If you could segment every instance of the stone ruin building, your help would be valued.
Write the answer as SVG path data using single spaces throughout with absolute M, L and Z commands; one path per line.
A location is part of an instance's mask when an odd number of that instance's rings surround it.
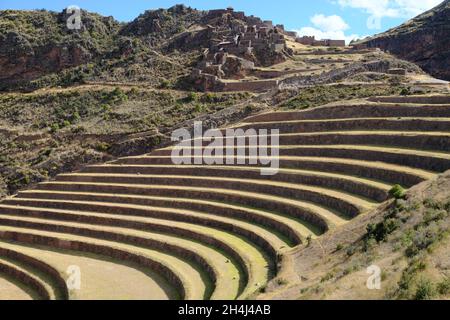
M 317 40 L 316 41 L 315 36 L 305 36 L 297 38 L 296 37 L 296 42 L 297 42 L 304 45 L 317 46 L 338 47 L 345 47 L 346 45 L 345 40 L 335 40 L 329 39 Z
M 198 89 L 206 91 L 220 91 L 223 84 L 221 79 L 232 79 L 236 80 L 244 78 L 247 74 L 257 66 L 269 66 L 284 61 L 289 51 L 286 45 L 286 36 L 294 36 L 294 32 L 285 31 L 283 25 L 273 25 L 272 21 L 263 21 L 259 18 L 252 16 L 247 16 L 242 12 L 238 12 L 230 8 L 222 10 L 211 10 L 206 17 L 208 31 L 209 47 L 204 50 L 202 58 L 191 74 Z

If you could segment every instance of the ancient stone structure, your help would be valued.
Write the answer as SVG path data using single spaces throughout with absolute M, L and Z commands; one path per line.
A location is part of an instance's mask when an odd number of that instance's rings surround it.
M 368 49 L 368 48 L 367 44 L 359 43 L 355 44 L 353 44 L 351 45 L 353 50 L 363 50 Z
M 403 68 L 392 68 L 387 71 L 388 74 L 397 75 L 406 75 L 406 70 Z
M 329 39 L 317 40 L 316 41 L 315 36 L 304 36 L 296 39 L 296 42 L 306 45 L 317 46 L 339 47 L 345 47 L 345 40 L 335 40 Z
M 210 22 L 208 29 L 210 39 L 209 46 L 204 52 L 202 59 L 192 73 L 192 77 L 197 88 L 201 90 L 219 90 L 225 86 L 220 79 L 232 79 L 236 80 L 244 78 L 257 65 L 268 66 L 285 60 L 284 53 L 289 50 L 286 45 L 285 34 L 295 34 L 284 30 L 284 25 L 274 26 L 273 21 L 263 21 L 259 18 L 253 16 L 247 17 L 241 12 L 235 12 L 232 7 L 222 10 L 210 10 L 206 18 Z

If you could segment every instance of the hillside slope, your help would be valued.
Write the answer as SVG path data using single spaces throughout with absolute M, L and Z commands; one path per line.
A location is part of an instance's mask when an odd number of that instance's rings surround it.
M 403 202 L 404 190 L 398 186 L 391 192 L 392 185 L 398 183 L 407 189 L 450 169 L 450 96 L 444 95 L 404 97 L 379 97 L 353 104 L 347 102 L 299 111 L 259 113 L 233 125 L 233 129 L 280 129 L 277 145 L 273 145 L 272 131 L 270 155 L 280 154 L 276 164 L 273 157 L 269 167 L 278 171 L 276 175 L 260 175 L 269 169 L 266 162 L 249 154 L 252 144 L 245 148 L 245 162 L 237 162 L 240 146 L 233 146 L 231 158 L 223 151 L 230 146 L 219 147 L 216 142 L 213 152 L 207 141 L 192 145 L 186 162 L 181 164 L 174 145 L 137 156 L 124 157 L 98 165 L 91 165 L 70 174 L 60 174 L 55 178 L 0 202 L 0 248 L 15 256 L 16 262 L 3 261 L 12 274 L 26 262 L 24 255 L 40 261 L 44 255 L 49 268 L 60 271 L 59 251 L 72 256 L 77 266 L 81 251 L 100 261 L 108 256 L 112 263 L 126 262 L 148 271 L 149 282 L 160 291 L 170 287 L 167 296 L 188 299 L 246 299 L 265 291 L 272 298 L 273 287 L 265 285 L 276 276 L 275 289 L 289 287 L 284 298 L 296 298 L 311 294 L 313 298 L 371 297 L 367 293 L 332 287 L 333 282 L 354 275 L 374 262 L 382 268 L 386 296 L 392 298 L 423 298 L 448 295 L 448 256 L 445 236 L 448 231 L 449 193 L 450 179 L 446 176 L 412 189 Z M 59 286 L 55 274 L 47 286 L 30 265 L 21 278 L 34 277 L 41 286 L 29 287 L 44 297 L 58 297 Z M 122 276 L 132 284 L 134 298 L 149 284 L 131 280 L 133 273 L 126 272 Z M 102 272 L 98 267 L 93 274 L 92 286 L 101 286 Z M 202 164 L 197 162 L 199 153 L 203 155 Z M 395 202 L 388 200 L 393 196 L 399 199 Z M 72 292 L 65 296 L 75 299 Z M 80 297 L 87 293 L 81 289 Z
M 392 29 L 363 41 L 370 47 L 376 47 L 380 48 L 409 61 L 416 63 L 429 73 L 438 78 L 446 80 L 450 80 L 450 70 L 448 67 L 450 63 L 450 43 L 448 40 L 450 37 L 450 1 L 446 0 L 438 6 L 422 14 L 400 26 Z
M 413 299 L 419 300 L 430 299 L 450 299 L 450 243 L 449 239 L 450 217 L 450 170 L 434 179 L 422 183 L 410 189 L 406 195 L 406 200 L 391 200 L 365 215 L 360 216 L 341 228 L 296 250 L 292 256 L 295 268 L 287 270 L 269 285 L 266 293 L 259 296 L 263 299 Z M 380 288 L 370 290 L 367 286 L 367 282 L 375 269 L 367 270 L 369 266 L 380 269 Z M 297 283 L 289 285 L 288 280 Z
M 217 40 L 209 28 L 228 28 L 230 21 L 237 26 L 262 23 L 261 19 L 252 16 L 248 17 L 241 13 L 236 13 L 233 20 L 227 20 L 227 10 L 205 11 L 198 10 L 182 5 L 176 5 L 167 9 L 148 10 L 129 23 L 120 23 L 112 18 L 81 10 L 81 30 L 72 30 L 67 27 L 67 21 L 70 16 L 65 10 L 59 13 L 43 10 L 26 11 L 16 10 L 4 10 L 0 12 L 0 90 L 31 90 L 51 86 L 68 86 L 87 81 L 102 81 L 143 82 L 156 86 L 163 82 L 173 83 L 182 76 L 189 75 L 193 66 L 197 64 L 202 52 L 211 45 L 211 41 Z M 255 58 L 255 63 L 268 65 L 284 60 L 279 57 L 267 57 L 258 51 Z
M 103 17 L 97 14 L 82 11 L 83 21 L 82 30 L 68 30 L 66 21 L 70 15 L 65 11 L 58 13 L 43 10 L 32 11 L 5 10 L 0 12 L 0 67 L 2 71 L 0 75 L 0 87 L 4 87 L 8 83 L 32 80 L 49 73 L 59 71 L 88 62 L 110 50 L 115 40 L 114 37 L 121 25 L 111 17 Z

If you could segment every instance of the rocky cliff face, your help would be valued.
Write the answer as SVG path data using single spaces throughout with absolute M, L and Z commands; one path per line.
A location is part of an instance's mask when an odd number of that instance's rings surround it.
M 450 80 L 450 41 L 450 0 L 446 0 L 438 6 L 431 10 L 426 12 L 398 27 L 363 41 L 370 47 L 377 47 L 387 51 L 403 59 L 416 63 L 429 73 L 436 77 L 441 79 Z
M 55 72 L 91 61 L 95 57 L 111 49 L 114 36 L 121 25 L 110 17 L 103 17 L 82 10 L 82 19 L 81 30 L 71 30 L 67 28 L 67 20 L 69 16 L 67 12 L 55 13 L 42 10 L 38 11 L 23 11 L 7 10 L 0 12 L 0 81 L 2 85 L 32 80 L 49 73 Z
M 184 32 L 191 26 L 199 23 L 206 13 L 183 5 L 176 5 L 168 9 L 148 10 L 129 23 L 124 26 L 120 32 L 121 35 L 132 37 L 140 37 L 146 40 L 147 43 L 151 45 L 159 45 L 163 39 L 168 39 L 176 35 Z

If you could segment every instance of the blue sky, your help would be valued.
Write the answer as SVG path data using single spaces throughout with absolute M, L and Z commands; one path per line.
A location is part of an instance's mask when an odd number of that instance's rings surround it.
M 272 20 L 276 23 L 282 23 L 290 30 L 296 30 L 302 35 L 314 35 L 318 38 L 344 38 L 348 40 L 381 32 L 398 25 L 412 17 L 433 7 L 441 2 L 441 0 L 308 0 L 261 0 L 257 1 L 241 0 L 149 0 L 44 0 L 37 1 L 22 0 L 0 0 L 0 9 L 44 9 L 59 11 L 71 5 L 76 5 L 84 9 L 106 15 L 110 15 L 121 21 L 130 21 L 147 9 L 166 8 L 179 3 L 183 3 L 194 8 L 206 10 L 231 6 L 237 10 L 245 11 L 248 15 L 252 14 L 267 20 Z

